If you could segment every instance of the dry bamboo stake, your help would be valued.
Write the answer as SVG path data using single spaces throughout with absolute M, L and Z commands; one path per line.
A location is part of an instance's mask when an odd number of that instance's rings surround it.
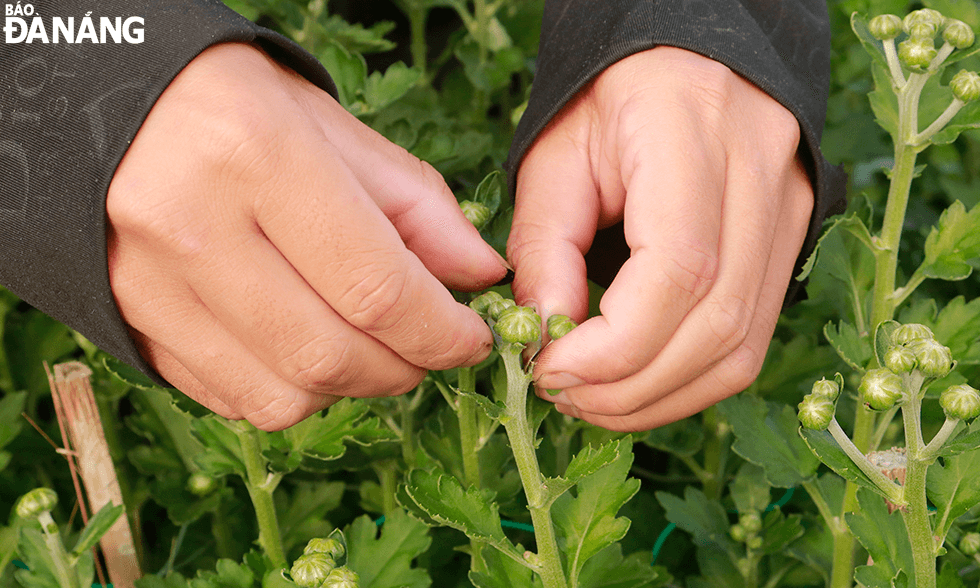
M 70 463 L 75 459 L 87 493 L 90 510 L 94 513 L 110 502 L 115 505 L 123 504 L 121 492 L 114 466 L 104 435 L 101 421 L 90 381 L 91 371 L 85 364 L 78 362 L 69 362 L 54 365 L 54 375 L 48 369 L 48 376 L 60 421 L 65 423 L 68 435 L 64 439 Z M 100 541 L 110 579 L 115 588 L 133 588 L 135 580 L 141 576 L 128 518 L 125 511 Z

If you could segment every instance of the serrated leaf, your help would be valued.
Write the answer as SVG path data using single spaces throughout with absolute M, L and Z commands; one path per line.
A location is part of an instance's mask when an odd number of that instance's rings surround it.
M 732 397 L 718 404 L 719 410 L 731 426 L 736 439 L 732 446 L 735 452 L 748 461 L 764 468 L 768 482 L 773 486 L 784 488 L 794 487 L 813 478 L 820 462 L 796 434 L 799 424 L 795 411 L 789 406 L 767 402 L 755 396 L 741 394 Z
M 286 451 L 297 456 L 322 461 L 331 461 L 341 458 L 347 450 L 346 443 L 354 443 L 361 446 L 370 446 L 380 442 L 397 440 L 397 435 L 375 417 L 366 417 L 371 407 L 366 403 L 356 402 L 348 397 L 330 407 L 326 413 L 315 413 L 300 423 L 282 432 L 283 437 L 287 444 Z M 298 459 L 283 465 L 295 469 L 299 464 Z
M 944 458 L 942 465 L 938 462 L 931 465 L 927 473 L 927 494 L 931 502 L 937 509 L 934 528 L 936 537 L 945 537 L 955 520 L 980 502 L 980 478 L 976 475 L 980 466 L 980 450 L 975 450 Z
M 938 341 L 949 347 L 958 365 L 973 365 L 980 364 L 980 340 L 977 335 L 980 331 L 980 297 L 966 303 L 964 296 L 958 296 L 949 302 L 928 325 L 933 331 Z
M 362 91 L 367 77 L 367 66 L 365 60 L 360 54 L 352 53 L 337 42 L 329 42 L 315 54 L 319 60 L 329 72 L 337 88 L 341 104 L 350 110 L 354 109 L 355 102 Z
M 474 194 L 473 200 L 489 208 L 492 216 L 497 213 L 503 200 L 506 189 L 506 178 L 502 172 L 495 170 L 484 177 L 478 186 Z
M 972 267 L 967 262 L 980 256 L 980 205 L 967 212 L 962 202 L 956 201 L 942 213 L 937 226 L 932 228 L 926 240 L 924 249 L 925 259 L 917 271 L 922 273 L 927 277 L 952 281 L 964 279 L 972 273 Z
M 24 526 L 20 528 L 18 546 L 18 557 L 29 569 L 20 569 L 15 572 L 15 577 L 20 585 L 24 588 L 64 588 L 57 579 L 54 572 L 55 565 L 42 533 L 38 528 Z M 79 556 L 73 569 L 68 572 L 74 574 L 80 586 L 91 586 L 94 578 L 94 567 L 91 550 L 87 550 Z
M 492 420 L 499 420 L 507 408 L 500 402 L 495 402 L 483 395 L 478 393 L 464 392 L 458 390 L 454 388 L 455 393 L 466 398 L 471 398 L 482 411 Z
M 541 586 L 540 577 L 527 567 L 520 564 L 496 550 L 483 550 L 479 559 L 474 559 L 474 565 L 479 569 L 473 569 L 469 572 L 468 577 L 475 588 L 514 588 L 521 587 L 536 588 Z
M 901 513 L 897 511 L 889 514 L 885 501 L 878 496 L 861 488 L 858 492 L 859 511 L 852 513 L 846 513 L 845 518 L 848 526 L 857 539 L 867 550 L 874 563 L 874 566 L 861 566 L 856 570 L 855 578 L 869 588 L 892 588 L 892 582 L 904 570 L 911 576 L 912 551 Z
M 377 71 L 373 72 L 367 79 L 364 85 L 363 94 L 369 112 L 373 112 L 381 109 L 402 97 L 418 82 L 422 74 L 420 70 L 413 68 L 408 68 L 404 63 L 399 61 L 389 66 L 383 75 Z
M 591 445 L 584 447 L 571 461 L 563 476 L 547 478 L 545 482 L 546 495 L 543 501 L 546 505 L 551 503 L 581 480 L 619 459 L 626 446 L 622 441 L 614 441 L 602 445 L 596 448 Z
M 360 575 L 360 588 L 427 588 L 432 582 L 426 570 L 412 565 L 413 560 L 426 552 L 432 542 L 428 527 L 398 510 L 388 514 L 380 530 L 371 518 L 365 515 L 356 519 L 346 531 L 349 550 L 347 566 Z
M 939 453 L 939 457 L 949 457 L 973 450 L 980 449 L 980 420 L 974 420 L 968 427 L 964 427 L 960 433 L 954 436 L 944 444 Z
M 682 457 L 689 457 L 695 455 L 701 450 L 704 439 L 703 427 L 693 419 L 687 418 L 659 427 L 650 431 L 643 440 L 643 443 L 656 449 Z
M 823 331 L 828 341 L 842 359 L 855 370 L 863 372 L 872 356 L 872 348 L 867 338 L 860 335 L 855 326 L 845 321 L 841 321 L 836 325 L 831 321 L 826 324 Z
M 624 558 L 621 544 L 613 544 L 598 553 L 585 564 L 579 577 L 579 588 L 650 588 L 656 580 L 656 585 L 663 585 L 661 581 L 665 582 L 669 579 L 657 569 L 650 565 L 650 556 L 649 552 L 634 553 Z
M 871 35 L 868 25 L 869 19 L 866 15 L 855 12 L 851 16 L 850 23 L 852 29 L 864 48 L 874 61 L 883 67 L 887 68 L 887 61 L 882 46 L 882 42 Z
M 768 555 L 783 553 L 788 545 L 804 535 L 804 528 L 801 522 L 803 518 L 799 515 L 784 516 L 777 510 L 772 510 L 767 516 L 762 534 L 763 540 L 762 552 Z
M 124 506 L 120 505 L 115 506 L 110 503 L 108 503 L 99 510 L 94 517 L 91 518 L 79 537 L 71 553 L 72 557 L 78 557 L 83 553 L 92 548 L 101 538 L 115 523 L 125 510 Z
M 896 321 L 888 320 L 879 324 L 875 332 L 874 339 L 874 351 L 878 365 L 885 366 L 885 355 L 890 348 L 894 345 L 893 340 L 893 333 L 900 325 Z
M 245 477 L 246 472 L 242 456 L 241 446 L 236 432 L 230 428 L 230 422 L 218 416 L 210 416 L 194 420 L 191 425 L 194 435 L 208 449 L 195 456 L 195 463 L 206 473 L 215 476 L 234 474 Z
M 708 499 L 699 489 L 689 486 L 684 489 L 684 499 L 665 492 L 657 492 L 656 497 L 665 510 L 665 515 L 668 520 L 694 536 L 695 543 L 699 545 L 713 545 L 724 552 L 732 551 L 735 545 L 728 535 L 730 523 L 725 510 L 719 501 Z
M 831 235 L 835 235 L 838 230 L 845 230 L 859 239 L 869 250 L 874 251 L 874 245 L 869 231 L 863 219 L 855 211 L 847 214 L 834 217 L 826 220 L 822 233 L 815 246 L 796 279 L 802 281 L 809 277 L 818 260 L 820 251 L 824 243 Z M 844 277 L 839 278 L 846 281 Z
M 770 487 L 765 478 L 765 472 L 761 467 L 749 462 L 742 465 L 733 480 L 728 486 L 736 509 L 739 513 L 762 512 L 770 502 Z
M 142 372 L 108 354 L 101 354 L 102 363 L 106 370 L 117 379 L 135 388 L 146 390 L 155 390 L 163 388 L 158 385 Z
M 564 539 L 567 558 L 567 574 L 573 585 L 586 562 L 595 555 L 624 536 L 629 528 L 631 522 L 624 517 L 616 517 L 620 508 L 637 493 L 640 486 L 639 480 L 627 478 L 633 459 L 631 448 L 631 438 L 627 437 L 618 442 L 618 456 L 614 462 L 581 479 L 575 488 L 574 495 L 570 492 L 562 495 L 553 503 L 552 516 L 559 537 Z
M 504 534 L 501 525 L 497 505 L 488 491 L 473 487 L 464 490 L 462 484 L 453 476 L 435 471 L 412 470 L 407 477 L 406 492 L 421 510 L 438 523 L 461 531 L 474 540 L 489 544 L 511 557 L 522 561 L 523 553 L 516 548 Z
M 884 496 L 874 483 L 851 459 L 841 448 L 829 432 L 804 429 L 799 428 L 800 434 L 814 454 L 825 464 L 846 480 L 854 482 L 879 494 Z

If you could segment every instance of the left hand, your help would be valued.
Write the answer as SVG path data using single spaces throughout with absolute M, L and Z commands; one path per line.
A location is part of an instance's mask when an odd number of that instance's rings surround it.
M 809 223 L 814 199 L 810 182 L 797 154 L 800 134 L 797 118 L 763 91 L 716 61 L 681 49 L 662 46 L 627 57 L 608 68 L 571 100 L 538 138 L 523 160 L 518 176 L 516 211 L 507 254 L 516 267 L 514 290 L 519 304 L 536 306 L 542 317 L 564 313 L 581 322 L 587 316 L 588 302 L 585 258 L 597 230 L 622 221 L 630 254 L 600 302 L 600 313 L 539 353 L 534 373 L 540 396 L 557 404 L 558 410 L 613 430 L 644 430 L 684 418 L 748 387 L 759 373 Z M 542 389 L 565 389 L 558 397 L 545 394 Z

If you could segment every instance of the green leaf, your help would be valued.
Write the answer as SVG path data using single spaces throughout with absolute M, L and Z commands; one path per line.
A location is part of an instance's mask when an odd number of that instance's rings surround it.
M 478 185 L 474 195 L 473 200 L 488 207 L 493 215 L 497 213 L 503 200 L 506 189 L 506 178 L 502 172 L 496 170 L 489 173 Z
M 348 397 L 333 405 L 326 413 L 315 413 L 300 423 L 281 432 L 285 445 L 278 448 L 280 455 L 268 454 L 272 466 L 279 471 L 291 471 L 300 465 L 302 457 L 318 461 L 332 461 L 343 457 L 347 450 L 346 443 L 350 442 L 362 446 L 370 446 L 381 442 L 397 440 L 397 435 L 375 417 L 367 417 L 371 407 L 366 403 L 356 402 Z
M 708 499 L 699 489 L 689 486 L 684 489 L 684 499 L 665 492 L 657 492 L 656 497 L 665 510 L 665 515 L 668 520 L 694 536 L 695 543 L 699 545 L 713 545 L 725 553 L 735 550 L 735 544 L 728 535 L 730 523 L 725 510 L 719 501 Z
M 765 478 L 765 472 L 761 467 L 749 462 L 740 467 L 734 479 L 729 486 L 731 496 L 739 513 L 755 512 L 760 513 L 765 510 L 770 501 L 770 487 Z
M 315 54 L 319 60 L 329 72 L 337 88 L 341 105 L 350 110 L 355 109 L 354 113 L 358 114 L 362 107 L 353 108 L 365 85 L 367 76 L 367 66 L 363 57 L 359 54 L 353 54 L 336 42 L 330 42 Z
M 741 394 L 732 397 L 718 404 L 719 410 L 731 426 L 736 439 L 732 446 L 735 452 L 748 461 L 764 468 L 768 482 L 775 487 L 794 487 L 813 478 L 820 462 L 794 432 L 800 427 L 796 414 L 790 406 L 767 402 L 751 395 Z
M 925 244 L 925 259 L 917 271 L 922 273 L 927 277 L 952 281 L 964 279 L 972 273 L 972 267 L 967 262 L 980 256 L 980 205 L 967 212 L 962 202 L 956 201 L 942 213 L 937 226 L 930 231 Z
M 222 417 L 214 416 L 210 416 L 195 420 L 191 424 L 195 437 L 208 449 L 195 456 L 195 463 L 205 472 L 211 475 L 218 476 L 233 474 L 245 477 L 246 473 L 240 442 L 237 433 L 231 429 L 231 423 Z
M 27 394 L 23 392 L 7 392 L 0 400 L 0 449 L 9 444 L 22 430 L 24 420 L 21 414 L 24 410 Z M 10 459 L 10 454 L 0 450 L 0 472 Z
M 624 517 L 615 517 L 621 507 L 636 494 L 640 486 L 639 480 L 627 478 L 633 459 L 630 437 L 625 437 L 618 444 L 618 456 L 614 462 L 580 479 L 574 491 L 574 497 L 571 492 L 562 495 L 555 502 L 552 509 L 552 517 L 559 537 L 564 540 L 567 557 L 567 574 L 573 584 L 587 561 L 593 556 L 624 537 L 630 525 L 630 521 Z
M 980 340 L 977 335 L 980 331 L 980 298 L 976 298 L 967 303 L 963 296 L 958 296 L 949 302 L 938 314 L 934 319 L 926 323 L 933 331 L 938 341 L 949 347 L 958 365 L 975 365 L 980 364 Z
M 766 516 L 764 528 L 762 533 L 763 539 L 763 544 L 761 551 L 767 555 L 780 554 L 784 552 L 787 546 L 802 536 L 805 530 L 801 522 L 803 518 L 799 515 L 784 516 L 777 510 L 772 511 Z
M 123 505 L 119 505 L 115 506 L 109 503 L 102 507 L 95 516 L 91 518 L 85 527 L 71 553 L 72 557 L 80 557 L 85 552 L 92 548 L 101 538 L 115 523 L 123 513 L 125 509 Z
M 796 279 L 801 282 L 808 277 L 816 265 L 823 242 L 840 229 L 845 230 L 856 237 L 871 251 L 875 249 L 870 233 L 863 219 L 855 211 L 844 215 L 837 216 L 826 220 L 822 233 L 813 250 Z
M 536 588 L 541 586 L 540 577 L 533 573 L 531 569 L 515 561 L 496 550 L 483 550 L 480 557 L 473 560 L 474 569 L 469 572 L 468 577 L 475 588 L 503 588 L 532 587 Z
M 962 21 L 969 25 L 976 31 L 980 26 L 980 6 L 975 2 L 964 0 L 923 0 L 923 6 L 939 11 L 947 18 L 954 18 Z
M 14 389 L 27 391 L 34 394 L 46 393 L 49 389 L 47 376 L 44 370 L 43 363 L 55 364 L 76 350 L 78 346 L 72 338 L 69 328 L 40 312 L 32 310 L 24 313 L 11 313 L 6 318 L 6 323 L 3 333 L 3 345 L 10 366 Z
M 412 561 L 427 551 L 432 541 L 427 526 L 411 518 L 400 510 L 387 514 L 379 536 L 377 524 L 367 515 L 357 518 L 346 531 L 349 550 L 347 566 L 360 575 L 360 588 L 427 588 L 432 582 L 426 569 L 412 566 Z
M 815 455 L 825 464 L 842 477 L 884 496 L 874 483 L 853 461 L 840 447 L 837 442 L 829 432 L 823 431 L 808 430 L 800 428 L 800 434 Z
M 898 322 L 891 320 L 880 323 L 875 331 L 874 340 L 874 349 L 877 361 L 879 365 L 885 365 L 885 355 L 890 348 L 894 345 L 893 340 L 893 333 L 899 326 Z
M 634 553 L 624 558 L 621 545 L 613 544 L 599 552 L 586 563 L 579 577 L 579 588 L 649 588 L 655 584 L 659 587 L 669 580 L 670 577 L 650 564 L 650 552 Z
M 967 588 L 960 576 L 958 567 L 950 562 L 946 562 L 942 567 L 941 571 L 937 578 L 937 588 Z
M 188 581 L 184 576 L 177 572 L 171 571 L 162 578 L 158 576 L 151 574 L 146 575 L 136 580 L 135 583 L 136 588 L 188 588 Z
M 889 514 L 884 500 L 870 492 L 862 489 L 858 491 L 859 511 L 845 514 L 847 525 L 858 540 L 867 550 L 875 565 L 856 568 L 855 579 L 869 588 L 892 588 L 894 579 L 898 576 L 900 571 L 906 571 L 906 575 L 911 575 L 912 552 L 904 522 L 901 513 L 897 511 Z
M 278 520 L 282 535 L 283 546 L 286 551 L 314 537 L 324 537 L 332 531 L 333 525 L 327 520 L 327 514 L 339 507 L 345 491 L 346 484 L 342 481 L 318 481 L 314 482 L 297 482 L 287 504 L 278 509 Z
M 864 371 L 872 356 L 872 349 L 867 337 L 859 335 L 855 326 L 845 321 L 840 321 L 839 326 L 829 321 L 824 328 L 824 335 L 843 360 L 854 369 L 860 372 Z
M 980 477 L 976 473 L 980 467 L 980 450 L 975 449 L 942 459 L 943 463 L 936 462 L 930 466 L 927 475 L 927 495 L 937 510 L 934 527 L 936 536 L 945 538 L 956 519 L 978 504 L 980 504 Z
M 961 432 L 946 442 L 941 449 L 939 455 L 941 457 L 949 457 L 978 449 L 980 449 L 980 420 L 974 420 L 969 426 L 964 428 Z
M 474 540 L 489 544 L 518 561 L 523 561 L 523 552 L 513 545 L 503 532 L 497 505 L 489 491 L 473 487 L 464 490 L 462 484 L 453 476 L 435 471 L 412 470 L 407 477 L 406 493 L 428 516 L 438 523 L 461 531 Z
M 146 390 L 158 390 L 162 388 L 154 382 L 142 372 L 108 354 L 102 354 L 101 359 L 103 365 L 109 373 L 119 380 L 135 388 Z
M 882 46 L 882 42 L 872 36 L 868 27 L 869 19 L 866 15 L 855 12 L 851 16 L 851 28 L 861 43 L 863 47 L 878 65 L 887 68 L 887 61 Z
M 659 427 L 650 431 L 643 440 L 643 443 L 656 449 L 682 457 L 692 457 L 701 450 L 704 440 L 704 434 L 703 427 L 695 419 L 687 418 Z
M 402 97 L 418 82 L 422 74 L 420 70 L 413 68 L 408 68 L 404 63 L 399 61 L 389 66 L 383 75 L 377 71 L 373 72 L 366 80 L 363 91 L 364 98 L 370 113 L 381 109 Z
M 214 571 L 199 571 L 196 577 L 189 582 L 189 588 L 252 588 L 255 578 L 254 572 L 244 563 L 239 564 L 229 559 L 219 559 Z
M 563 476 L 547 478 L 545 482 L 546 490 L 544 504 L 550 504 L 584 478 L 596 472 L 612 463 L 621 457 L 623 451 L 629 451 L 629 442 L 624 440 L 608 442 L 596 448 L 590 444 L 583 448 L 571 461 Z

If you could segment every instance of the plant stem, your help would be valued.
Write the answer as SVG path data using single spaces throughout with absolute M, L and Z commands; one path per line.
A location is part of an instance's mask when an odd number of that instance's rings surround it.
M 723 474 L 722 454 L 722 436 L 719 417 L 716 406 L 711 406 L 703 411 L 703 428 L 705 432 L 704 451 L 704 465 L 700 472 L 692 469 L 701 480 L 705 495 L 710 499 L 720 499 L 721 495 Z
M 916 588 L 936 588 L 936 556 L 931 523 L 929 519 L 926 488 L 927 469 L 932 460 L 924 459 L 924 447 L 921 434 L 921 397 L 915 393 L 908 403 L 902 409 L 906 433 L 906 452 L 907 462 L 904 492 L 907 505 L 903 515 L 912 550 L 915 582 Z
M 550 505 L 545 504 L 543 481 L 535 449 L 533 435 L 527 417 L 527 389 L 532 377 L 521 367 L 521 348 L 499 350 L 505 366 L 507 379 L 506 418 L 502 419 L 522 481 L 534 527 L 540 567 L 537 571 L 541 577 L 544 588 L 567 588 L 567 583 L 561 561 L 555 532 L 550 513 Z
M 473 367 L 465 367 L 458 370 L 458 379 L 459 389 L 463 394 L 457 396 L 456 400 L 458 404 L 457 416 L 459 421 L 461 446 L 464 476 L 464 482 L 466 486 L 480 486 L 481 477 L 478 453 L 477 414 L 476 401 L 464 394 L 475 394 L 475 373 Z
M 275 485 L 268 471 L 267 465 L 261 454 L 261 445 L 258 430 L 246 421 L 240 421 L 236 426 L 247 476 L 245 482 L 255 510 L 259 531 L 258 543 L 275 566 L 286 567 L 287 562 L 283 549 L 273 497 Z
M 474 0 L 475 32 L 474 36 L 478 44 L 479 50 L 479 62 L 482 66 L 487 62 L 489 41 L 489 14 L 486 0 Z
M 901 488 L 879 471 L 855 445 L 842 429 L 835 417 L 831 422 L 828 429 L 840 447 L 862 471 L 885 494 L 892 503 L 902 506 L 903 500 Z
M 397 470 L 397 464 L 392 460 L 386 460 L 374 467 L 378 476 L 381 489 L 383 514 L 390 515 L 399 508 L 396 497 L 398 481 Z
M 406 14 L 410 25 L 411 45 L 412 65 L 423 73 L 421 80 L 428 84 L 427 67 L 427 48 L 426 29 L 427 11 L 421 2 L 414 0 L 409 0 Z
M 57 525 L 49 512 L 41 512 L 38 517 L 45 539 L 46 544 L 54 566 L 53 572 L 58 581 L 59 585 L 65 588 L 81 588 L 78 579 L 73 569 L 73 562 L 71 562 L 62 542 Z
M 414 411 L 408 398 L 404 395 L 398 397 L 401 422 L 399 426 L 403 459 L 408 468 L 414 467 L 416 459 L 415 450 Z M 417 393 L 421 392 L 417 388 Z M 420 387 L 425 384 L 419 384 Z

